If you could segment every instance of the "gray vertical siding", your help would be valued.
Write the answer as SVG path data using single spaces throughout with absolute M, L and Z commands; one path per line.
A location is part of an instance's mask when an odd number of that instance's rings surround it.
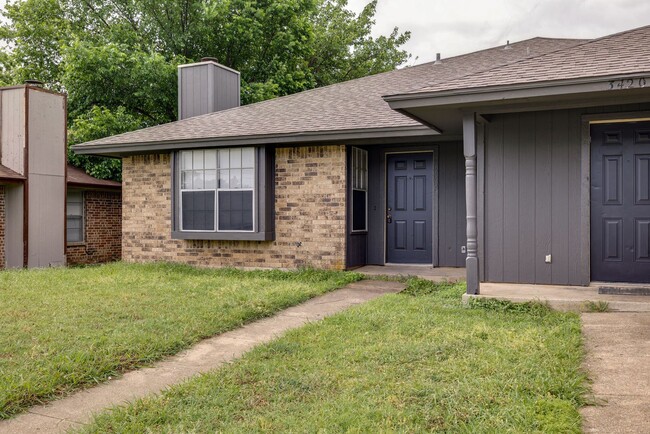
M 438 223 L 438 240 L 433 240 L 437 258 L 436 266 L 465 267 L 465 254 L 461 253 L 461 247 L 465 245 L 466 237 L 464 162 L 462 143 L 457 142 L 435 144 L 400 146 L 377 146 L 367 147 L 369 154 L 368 230 L 367 244 L 366 263 L 380 265 L 385 264 L 385 216 L 386 208 L 385 199 L 386 185 L 385 174 L 386 152 L 412 152 L 437 150 L 437 166 L 433 169 L 437 171 L 438 201 L 434 206 L 434 218 Z M 348 250 L 353 249 L 359 256 L 358 244 L 352 244 Z M 354 243 L 362 241 L 348 239 Z
M 17 185 L 5 185 L 5 209 L 6 213 L 5 228 L 5 263 L 7 268 L 22 268 L 24 264 L 24 244 L 23 233 L 24 223 L 23 219 L 24 201 L 24 189 L 23 185 L 15 184 Z
M 66 160 L 65 137 L 66 132 L 65 99 L 60 95 L 29 89 L 28 132 L 28 267 L 44 267 L 65 264 L 65 249 L 64 228 L 66 223 L 65 210 L 65 180 Z
M 24 148 L 25 144 L 25 88 L 5 89 L 0 94 L 0 162 L 5 166 L 25 176 Z
M 556 111 L 495 115 L 487 126 L 484 159 L 485 168 L 484 175 L 485 200 L 484 209 L 484 279 L 488 281 L 548 284 L 585 284 L 588 279 L 585 270 L 570 266 L 572 261 L 577 262 L 581 254 L 581 245 L 575 239 L 580 233 L 580 189 L 581 143 L 580 139 L 581 115 L 579 111 L 560 110 Z M 544 257 L 552 254 L 552 262 L 547 264 Z
M 240 102 L 240 75 L 226 68 L 222 68 L 211 62 L 203 62 L 189 66 L 180 67 L 178 81 L 179 91 L 178 112 L 179 120 L 191 117 L 239 106 Z
M 385 261 L 385 178 L 384 172 L 385 166 L 385 159 L 384 152 L 378 148 L 369 148 L 368 161 L 369 170 L 368 175 L 369 186 L 368 197 L 368 226 L 367 249 L 367 256 L 366 260 L 368 264 L 379 265 L 384 265 Z
M 466 255 L 460 250 L 466 243 L 465 180 L 465 170 L 462 143 L 457 143 L 444 143 L 439 146 L 438 177 L 439 187 L 438 220 L 439 228 L 438 265 L 442 267 L 464 267 Z

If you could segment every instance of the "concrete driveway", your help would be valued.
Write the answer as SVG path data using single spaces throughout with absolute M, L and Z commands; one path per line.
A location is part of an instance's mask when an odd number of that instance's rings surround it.
M 596 404 L 582 409 L 583 428 L 586 433 L 650 433 L 650 312 L 617 312 L 615 313 L 583 313 L 582 318 L 587 354 L 585 365 L 593 382 L 593 388 Z

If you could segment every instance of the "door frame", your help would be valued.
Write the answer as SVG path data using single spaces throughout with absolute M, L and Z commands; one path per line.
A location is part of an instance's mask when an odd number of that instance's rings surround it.
M 581 249 L 582 253 L 581 258 L 581 269 L 585 270 L 586 276 L 585 286 L 592 282 L 591 277 L 591 177 L 591 128 L 592 124 L 608 124 L 625 123 L 645 121 L 650 121 L 650 111 L 643 111 L 631 112 L 627 112 L 610 112 L 598 114 L 586 114 L 581 116 L 582 127 L 581 130 L 581 172 L 582 176 L 581 195 Z
M 439 266 L 439 229 L 438 222 L 439 218 L 438 214 L 439 210 L 439 192 L 438 171 L 439 149 L 437 144 L 430 149 L 403 151 L 384 151 L 384 162 L 383 175 L 384 181 L 383 202 L 384 206 L 383 213 L 386 214 L 388 204 L 387 200 L 388 192 L 388 160 L 390 155 L 411 154 L 432 154 L 432 200 L 432 216 L 431 220 L 432 238 L 432 264 L 413 264 L 416 265 L 431 266 L 435 268 Z M 388 238 L 386 217 L 383 217 L 383 227 L 384 241 L 383 245 L 384 253 L 384 264 L 388 266 Z M 404 266 L 410 264 L 400 264 Z

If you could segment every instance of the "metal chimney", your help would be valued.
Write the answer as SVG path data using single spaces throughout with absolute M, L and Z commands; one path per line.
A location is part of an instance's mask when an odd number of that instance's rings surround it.
M 240 106 L 240 73 L 217 62 L 216 58 L 203 58 L 200 62 L 178 66 L 178 120 Z

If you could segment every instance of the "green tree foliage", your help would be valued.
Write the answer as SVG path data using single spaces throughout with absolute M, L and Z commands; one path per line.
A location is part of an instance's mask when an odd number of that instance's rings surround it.
M 17 0 L 6 4 L 0 36 L 6 48 L 0 55 L 0 83 L 19 84 L 28 79 L 40 79 L 51 89 L 68 92 L 69 144 L 74 144 L 174 120 L 176 116 L 176 67 L 180 64 L 197 61 L 202 57 L 216 57 L 222 64 L 242 72 L 242 103 L 247 104 L 393 69 L 407 60 L 410 55 L 401 48 L 410 36 L 409 32 L 400 33 L 396 27 L 389 35 L 372 36 L 377 0 L 371 1 L 358 15 L 348 10 L 346 0 Z M 119 162 L 75 156 L 70 153 L 70 161 L 96 176 L 115 179 L 119 174 Z

